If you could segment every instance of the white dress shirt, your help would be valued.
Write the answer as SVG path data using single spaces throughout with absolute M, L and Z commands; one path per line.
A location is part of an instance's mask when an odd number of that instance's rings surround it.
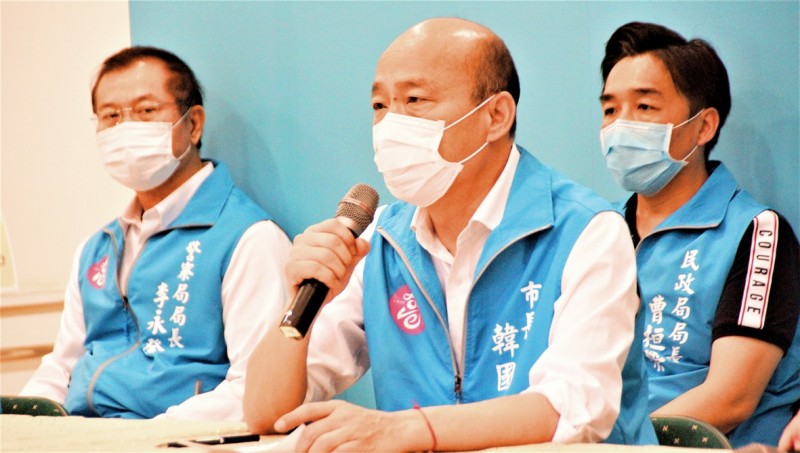
M 615 212 L 601 212 L 591 220 L 576 242 L 564 268 L 560 298 L 556 301 L 549 336 L 549 346 L 529 371 L 529 388 L 525 391 L 543 394 L 560 414 L 553 442 L 596 442 L 608 436 L 619 413 L 622 387 L 621 371 L 633 338 L 635 317 L 639 303 L 635 287 L 635 259 L 624 220 Z M 465 308 L 477 262 L 487 238 L 502 218 L 519 158 L 519 150 L 514 146 L 503 172 L 458 238 L 456 256 L 449 253 L 432 231 L 425 209 L 417 209 L 411 223 L 419 242 L 430 254 L 445 295 L 450 333 L 459 365 L 463 365 L 463 345 Z M 315 324 L 309 349 L 308 366 L 309 386 L 307 400 L 326 400 L 350 386 L 366 372 L 370 365 L 364 329 L 362 304 L 364 260 L 358 263 L 348 284 L 338 296 L 323 308 Z M 375 231 L 372 224 L 362 236 L 368 240 Z
M 243 420 L 242 403 L 247 361 L 253 349 L 268 326 L 279 322 L 287 298 L 283 271 L 291 245 L 287 236 L 273 221 L 261 221 L 254 224 L 243 233 L 233 253 L 221 287 L 224 333 L 230 366 L 225 379 L 214 390 L 191 397 L 182 403 L 171 407 L 158 417 L 213 420 Z M 65 294 L 65 304 L 58 336 L 52 353 L 43 357 L 41 364 L 20 394 L 46 397 L 61 403 L 65 401 L 71 371 L 83 353 L 86 334 L 81 297 L 78 282 L 79 259 L 86 242 L 84 241 L 75 253 L 72 270 Z M 213 163 L 207 162 L 203 168 L 157 205 L 142 213 L 142 207 L 135 197 L 119 220 L 125 233 L 125 249 L 121 267 L 120 288 L 127 295 L 127 281 L 131 266 L 149 237 L 167 227 L 184 209 L 198 188 L 213 171 Z

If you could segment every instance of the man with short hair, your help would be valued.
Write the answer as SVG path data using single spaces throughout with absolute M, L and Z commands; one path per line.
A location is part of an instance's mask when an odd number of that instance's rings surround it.
M 268 331 L 250 359 L 244 411 L 251 431 L 280 433 L 307 422 L 295 447 L 299 450 L 458 450 L 543 442 L 582 442 L 655 443 L 655 436 L 645 410 L 642 360 L 633 252 L 622 217 L 598 196 L 558 175 L 514 143 L 514 127 L 520 88 L 512 58 L 501 39 L 485 27 L 460 19 L 431 19 L 414 26 L 396 39 L 380 57 L 372 90 L 374 159 L 389 189 L 400 200 L 384 208 L 366 234 L 357 239 L 335 218 L 311 227 L 296 238 L 286 271 L 288 284 L 295 290 L 304 279 L 315 278 L 329 287 L 331 294 L 308 334 L 299 341 L 283 337 L 276 325 Z M 371 366 L 378 412 L 339 401 L 326 401 L 356 381 Z
M 74 415 L 133 418 L 170 417 L 176 418 L 241 420 L 246 360 L 258 338 L 260 326 L 277 323 L 286 293 L 281 275 L 291 243 L 269 216 L 235 186 L 224 163 L 202 160 L 199 151 L 205 116 L 200 86 L 190 68 L 173 53 L 150 47 L 130 47 L 111 56 L 102 64 L 92 89 L 92 102 L 97 121 L 97 140 L 101 159 L 110 176 L 137 193 L 122 215 L 91 236 L 78 249 L 68 284 L 60 329 L 53 352 L 47 355 L 21 393 L 54 399 Z
M 636 250 L 642 302 L 647 314 L 644 348 L 649 378 L 649 410 L 656 415 L 686 415 L 706 421 L 728 434 L 734 447 L 753 442 L 776 445 L 782 429 L 792 416 L 791 405 L 800 398 L 800 342 L 796 328 L 800 306 L 800 265 L 797 240 L 788 221 L 743 191 L 723 163 L 708 160 L 732 105 L 725 64 L 709 44 L 699 39 L 688 40 L 661 25 L 633 22 L 618 28 L 608 41 L 602 67 L 604 84 L 601 100 L 603 114 L 602 149 L 608 167 L 623 188 L 635 192 L 623 208 Z

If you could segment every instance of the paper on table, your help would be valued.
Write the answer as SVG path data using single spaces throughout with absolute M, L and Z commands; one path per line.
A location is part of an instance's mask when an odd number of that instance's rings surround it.
M 246 453 L 274 451 L 295 451 L 295 447 L 299 436 L 305 426 L 305 424 L 300 425 L 288 435 L 281 439 L 270 443 L 239 447 L 232 450 L 231 451 Z

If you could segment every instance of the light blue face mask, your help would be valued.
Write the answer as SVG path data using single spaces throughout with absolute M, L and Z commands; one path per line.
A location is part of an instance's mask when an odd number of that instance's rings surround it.
M 619 119 L 602 129 L 600 133 L 601 150 L 607 167 L 618 183 L 626 190 L 647 196 L 653 195 L 665 187 L 687 163 L 686 161 L 698 147 L 697 145 L 683 160 L 674 160 L 669 153 L 672 131 L 694 120 L 703 110 L 679 125 L 633 121 Z

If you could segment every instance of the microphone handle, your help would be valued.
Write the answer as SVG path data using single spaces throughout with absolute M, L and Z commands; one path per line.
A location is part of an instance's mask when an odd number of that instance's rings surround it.
M 315 279 L 306 279 L 301 284 L 290 306 L 280 324 L 280 328 L 283 334 L 288 338 L 299 340 L 303 338 L 309 330 L 310 326 L 320 309 L 329 291 L 328 287 Z M 347 217 L 336 217 L 339 221 L 345 224 L 356 239 L 359 236 L 353 228 L 357 228 L 356 222 Z
M 280 325 L 280 328 L 284 336 L 298 340 L 303 338 L 309 330 L 311 324 L 322 305 L 329 291 L 328 287 L 315 279 L 307 279 L 302 282 L 295 296 Z

